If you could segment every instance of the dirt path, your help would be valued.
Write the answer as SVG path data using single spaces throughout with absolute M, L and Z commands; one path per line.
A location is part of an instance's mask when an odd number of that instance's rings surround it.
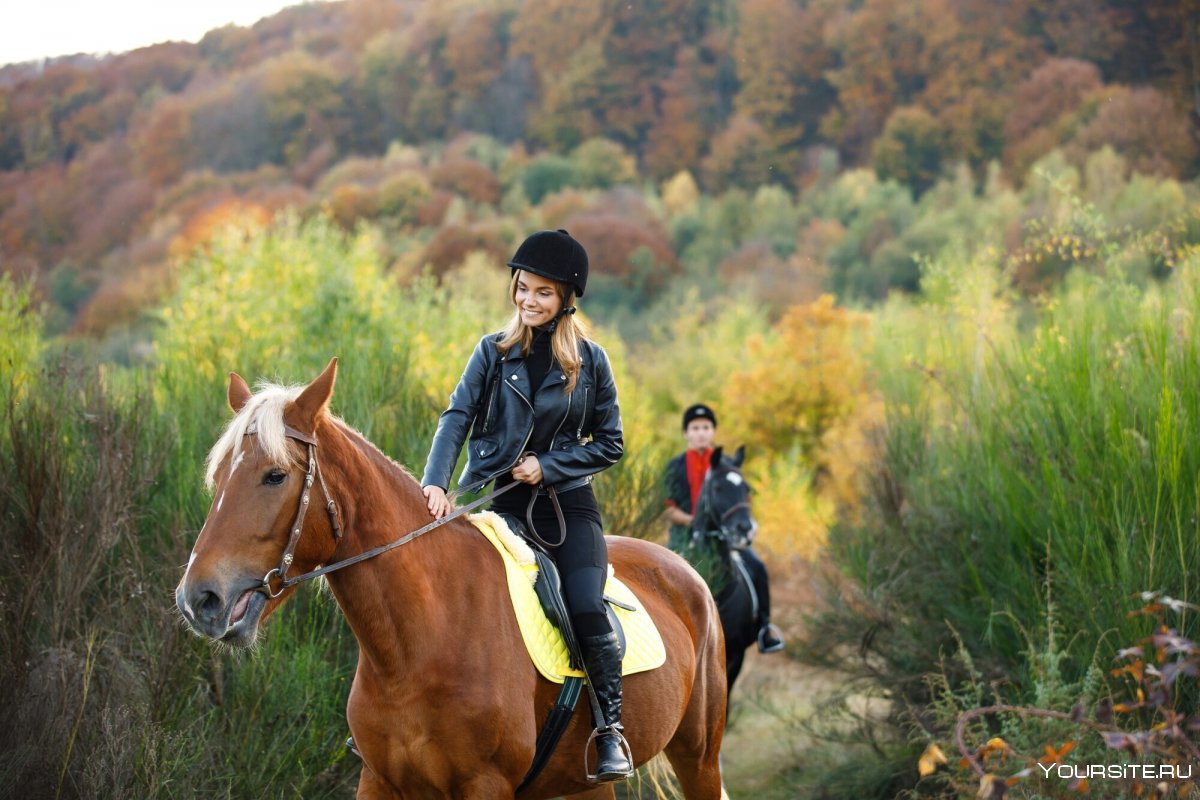
M 795 800 L 799 796 L 797 768 L 804 761 L 809 735 L 800 725 L 819 703 L 830 696 L 843 679 L 838 673 L 807 666 L 788 657 L 786 653 L 764 655 L 751 648 L 731 699 L 729 721 L 722 748 L 724 781 L 731 800 Z M 770 561 L 775 617 L 789 643 L 799 641 L 804 612 L 813 607 L 814 599 L 810 565 L 796 560 L 786 564 Z M 638 781 L 617 790 L 618 800 L 678 800 L 666 759 L 657 759 L 647 775 L 660 777 L 665 789 L 657 792 L 652 783 Z
M 795 792 L 787 787 L 786 774 L 802 760 L 807 736 L 797 723 L 809 715 L 813 706 L 836 685 L 837 675 L 800 664 L 782 654 L 767 656 L 751 651 L 731 698 L 730 722 L 725 735 L 722 753 L 725 782 L 732 800 L 794 800 Z
M 799 723 L 812 713 L 814 706 L 827 699 L 843 678 L 837 673 L 798 663 L 785 654 L 763 655 L 752 648 L 747 652 L 745 665 L 731 696 L 730 717 L 722 750 L 725 782 L 732 800 L 795 800 L 797 794 L 795 773 L 797 765 L 803 761 L 809 738 Z M 775 620 L 781 627 L 790 646 L 800 640 L 805 613 L 812 610 L 817 602 L 812 564 L 798 559 L 775 559 L 768 556 Z

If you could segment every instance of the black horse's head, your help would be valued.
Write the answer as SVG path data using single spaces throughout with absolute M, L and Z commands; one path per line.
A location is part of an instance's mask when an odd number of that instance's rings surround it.
M 751 542 L 757 530 L 757 523 L 752 514 L 750 504 L 751 488 L 739 469 L 744 461 L 745 448 L 740 446 L 732 459 L 724 457 L 722 448 L 718 447 L 713 450 L 710 461 L 710 466 L 697 501 L 692 527 L 695 534 L 714 537 L 733 547 L 743 547 Z

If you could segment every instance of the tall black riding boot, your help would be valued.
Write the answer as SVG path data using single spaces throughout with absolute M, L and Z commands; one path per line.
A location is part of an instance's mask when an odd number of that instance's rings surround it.
M 587 777 L 600 783 L 622 780 L 631 777 L 633 773 L 632 756 L 622 732 L 621 718 L 622 700 L 620 653 L 619 639 L 615 631 L 604 635 L 581 637 L 580 642 L 584 657 L 586 673 L 596 693 L 603 719 L 594 720 L 596 727 L 593 737 L 596 743 L 598 759 L 595 773 Z

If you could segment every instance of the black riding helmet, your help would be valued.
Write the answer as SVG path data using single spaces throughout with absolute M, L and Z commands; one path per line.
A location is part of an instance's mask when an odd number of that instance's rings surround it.
M 577 297 L 582 297 L 586 286 L 588 271 L 588 257 L 582 245 L 564 229 L 540 231 L 532 234 L 523 242 L 507 265 L 514 271 L 520 269 L 556 281 L 573 286 Z
M 706 419 L 710 420 L 714 428 L 717 427 L 717 419 L 715 414 L 709 406 L 701 403 L 697 403 L 687 408 L 684 413 L 682 427 L 686 431 L 688 424 L 695 419 Z

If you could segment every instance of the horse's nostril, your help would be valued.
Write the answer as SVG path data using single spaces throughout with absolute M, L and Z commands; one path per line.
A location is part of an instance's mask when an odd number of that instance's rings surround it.
M 223 604 L 219 595 L 212 591 L 207 589 L 202 589 L 196 592 L 196 602 L 193 603 L 193 610 L 198 619 L 206 621 L 212 621 L 220 614 Z

